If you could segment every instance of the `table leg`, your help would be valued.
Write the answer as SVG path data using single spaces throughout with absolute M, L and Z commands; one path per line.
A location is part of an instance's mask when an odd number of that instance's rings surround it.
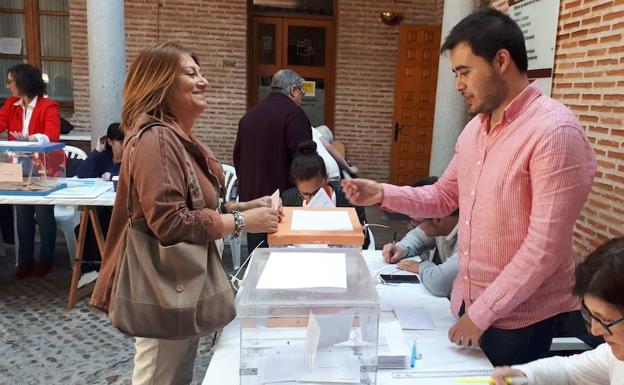
M 88 206 L 84 206 L 81 214 L 81 218 L 79 227 L 79 231 L 75 255 L 76 255 L 72 268 L 72 275 L 69 292 L 68 301 L 66 306 L 66 310 L 71 310 L 76 303 L 78 298 L 78 282 L 80 278 L 81 266 L 83 255 L 84 247 L 91 208 Z
M 100 254 L 100 256 L 104 257 L 105 242 L 105 238 L 101 226 L 97 213 L 97 212 L 94 208 L 89 210 L 90 217 L 92 226 L 95 234 L 98 247 Z

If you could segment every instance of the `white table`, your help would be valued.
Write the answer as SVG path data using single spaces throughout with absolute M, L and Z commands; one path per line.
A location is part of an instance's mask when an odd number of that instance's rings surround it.
M 448 341 L 447 333 L 449 328 L 456 322 L 456 318 L 451 314 L 449 302 L 446 298 L 436 297 L 431 294 L 420 284 L 403 284 L 399 285 L 377 285 L 382 304 L 392 307 L 418 306 L 426 309 L 435 324 L 435 330 L 403 330 L 408 340 L 415 339 L 417 343 L 418 352 L 422 355 L 422 359 L 418 360 L 414 370 L 440 371 L 457 370 L 492 370 L 492 365 L 480 349 L 460 348 L 453 345 Z M 218 384 L 223 385 L 239 385 L 239 377 L 240 349 L 239 344 L 240 332 L 238 320 L 234 320 L 224 328 L 223 332 L 215 348 L 213 355 L 202 385 Z M 403 384 L 436 385 L 457 384 L 452 377 L 424 378 L 393 378 L 392 373 L 407 372 L 411 370 L 377 370 L 377 385 Z M 368 261 L 381 258 L 381 251 L 366 251 L 362 253 Z
M 80 267 L 83 261 L 83 253 L 87 230 L 90 219 L 101 256 L 104 252 L 105 239 L 96 211 L 96 206 L 113 206 L 115 199 L 115 192 L 110 190 L 94 198 L 74 197 L 61 197 L 39 196 L 17 195 L 0 195 L 0 204 L 9 204 L 48 205 L 62 205 L 77 206 L 81 208 L 81 217 L 77 242 L 75 258 L 72 269 L 72 275 L 66 308 L 68 311 L 74 306 L 78 299 L 89 294 L 92 289 L 92 285 L 85 286 L 78 290 L 78 283 L 80 276 Z

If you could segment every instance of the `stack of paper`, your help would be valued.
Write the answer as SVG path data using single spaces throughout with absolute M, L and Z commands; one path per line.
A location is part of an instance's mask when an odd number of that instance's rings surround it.
M 408 366 L 408 362 L 411 352 L 399 323 L 396 319 L 382 321 L 379 325 L 378 360 L 378 369 L 404 369 Z

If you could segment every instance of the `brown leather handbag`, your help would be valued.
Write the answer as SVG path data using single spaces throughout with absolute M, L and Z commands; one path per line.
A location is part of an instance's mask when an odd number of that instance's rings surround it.
M 173 339 L 186 338 L 208 334 L 225 326 L 235 317 L 234 297 L 220 258 L 220 250 L 215 241 L 207 245 L 182 242 L 164 247 L 148 228 L 144 218 L 132 220 L 131 216 L 132 210 L 131 196 L 133 181 L 130 175 L 128 199 L 128 224 L 115 274 L 108 316 L 111 323 L 125 334 L 139 337 Z M 184 152 L 188 177 L 191 209 L 200 209 L 205 206 L 202 193 L 187 152 Z M 144 131 L 156 124 L 151 124 L 141 129 L 137 134 L 130 151 L 129 163 L 132 171 L 132 156 L 138 140 Z

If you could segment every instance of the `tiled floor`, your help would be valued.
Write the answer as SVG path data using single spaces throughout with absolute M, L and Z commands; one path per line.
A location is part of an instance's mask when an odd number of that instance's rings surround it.
M 13 249 L 8 247 L 8 255 L 0 258 L 0 355 L 0 385 L 43 384 L 129 384 L 132 368 L 133 340 L 119 332 L 107 322 L 105 315 L 89 307 L 83 299 L 69 313 L 64 310 L 69 282 L 68 258 L 60 237 L 57 253 L 57 266 L 46 279 L 32 278 L 20 281 L 15 281 Z M 373 232 L 378 249 L 391 240 L 395 230 L 400 238 L 409 228 L 406 220 L 391 220 L 376 208 L 367 208 L 368 223 L 388 225 L 389 228 L 374 227 Z M 200 384 L 212 356 L 210 339 L 206 338 L 201 342 L 195 369 L 195 383 Z M 225 266 L 231 266 L 231 259 L 228 246 L 226 247 Z M 246 249 L 243 245 L 242 255 L 246 256 Z

